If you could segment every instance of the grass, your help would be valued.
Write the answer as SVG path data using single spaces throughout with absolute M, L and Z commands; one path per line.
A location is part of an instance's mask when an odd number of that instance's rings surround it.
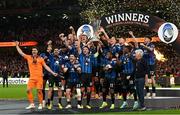
M 18 85 L 10 84 L 8 88 L 4 87 L 6 88 L 3 88 L 2 85 L 0 85 L 0 99 L 26 99 L 27 98 L 26 91 L 26 85 Z M 173 88 L 179 88 L 180 86 L 179 85 L 177 86 L 173 86 Z M 33 93 L 35 97 L 36 95 L 35 96 L 36 92 L 34 89 Z
M 143 111 L 139 111 L 125 112 L 111 112 L 99 113 L 102 114 L 180 114 L 180 109 L 171 109 L 167 110 L 153 110 Z
M 9 85 L 9 87 L 7 88 L 5 87 L 4 89 L 2 85 L 0 85 L 0 99 L 27 99 L 26 89 L 26 85 Z M 35 92 L 37 91 L 33 90 L 34 97 L 36 93 Z

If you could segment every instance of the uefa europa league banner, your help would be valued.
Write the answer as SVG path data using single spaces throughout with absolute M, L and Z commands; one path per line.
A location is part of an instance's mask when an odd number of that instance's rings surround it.
M 152 16 L 147 14 L 131 12 L 122 12 L 120 13 L 116 13 L 108 15 L 106 15 L 102 17 L 101 18 L 101 26 L 108 28 L 114 26 L 124 25 L 128 24 L 133 25 L 131 24 L 139 25 L 150 28 L 150 30 L 155 31 L 157 32 L 160 25 L 164 23 L 165 22 L 164 20 L 159 18 L 155 16 Z
M 101 20 L 101 24 L 100 25 L 105 28 L 110 28 L 115 26 L 132 25 L 139 25 L 145 27 L 146 27 L 151 31 L 157 32 L 159 36 L 159 32 L 158 31 L 163 24 L 165 25 L 165 27 L 171 24 L 165 24 L 166 22 L 166 21 L 156 16 L 149 15 L 149 14 L 134 12 L 118 12 L 120 13 L 116 13 L 102 16 L 100 19 Z M 178 51 L 176 52 L 180 53 L 180 34 L 178 34 L 178 30 L 179 31 L 176 27 L 176 31 L 168 29 L 167 31 L 161 30 L 164 31 L 160 33 L 164 33 L 169 35 L 166 36 L 173 36 L 172 34 L 173 34 L 177 37 L 173 37 L 177 40 L 174 42 L 173 43 L 173 47 Z M 165 37 L 164 38 L 166 41 Z M 170 32 L 171 34 L 169 34 Z

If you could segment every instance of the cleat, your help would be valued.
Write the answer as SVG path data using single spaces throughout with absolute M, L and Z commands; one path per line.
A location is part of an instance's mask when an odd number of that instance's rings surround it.
M 146 107 L 142 107 L 142 108 L 137 109 L 140 111 L 145 111 L 146 109 Z
M 44 108 L 46 107 L 46 103 L 45 100 L 43 100 L 42 105 L 43 109 Z
M 150 95 L 152 94 L 148 93 L 147 93 L 145 97 L 146 99 L 150 98 Z
M 129 104 L 125 101 L 124 101 L 120 108 L 121 109 L 123 109 L 127 107 L 128 105 Z
M 69 104 L 64 108 L 69 109 L 73 107 Z
M 110 109 L 115 109 L 115 105 L 113 104 L 112 103 Z
M 38 110 L 42 110 L 43 109 L 43 105 L 41 104 L 39 104 L 38 109 Z
M 107 102 L 103 102 L 100 108 L 101 109 L 107 107 L 108 103 L 107 105 Z
M 59 109 L 63 109 L 62 105 L 59 103 L 58 104 Z
M 152 98 L 155 98 L 156 97 L 156 93 L 152 93 Z
M 50 111 L 52 108 L 52 104 L 47 105 L 47 107 Z
M 32 104 L 30 104 L 27 108 L 26 106 L 27 111 L 29 109 L 35 109 L 35 106 L 33 102 Z
M 139 106 L 138 101 L 135 101 L 133 106 L 133 110 L 139 109 L 138 108 Z
M 78 104 L 77 107 L 79 109 L 83 109 L 83 106 Z
M 91 109 L 91 106 L 90 105 L 86 105 L 87 110 L 88 109 Z

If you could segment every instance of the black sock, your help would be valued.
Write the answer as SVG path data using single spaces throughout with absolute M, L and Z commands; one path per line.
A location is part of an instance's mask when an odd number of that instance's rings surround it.
M 111 100 L 112 104 L 114 104 L 115 98 L 114 93 L 111 93 Z
M 87 105 L 89 105 L 90 101 L 91 93 L 89 91 L 87 94 Z
M 45 100 L 45 89 L 42 90 L 43 96 L 43 100 Z
M 81 105 L 81 100 L 78 100 L 78 104 Z
M 152 86 L 152 93 L 156 93 L 156 87 L 154 86 Z
M 149 90 L 149 86 L 145 86 L 147 94 L 148 93 L 151 92 Z
M 103 92 L 103 102 L 106 102 L 106 92 Z
M 83 100 L 84 93 L 82 91 L 81 94 L 81 100 Z
M 47 104 L 50 105 L 50 101 L 51 101 L 49 98 Z
M 60 90 L 62 91 L 62 98 L 64 95 L 64 90 Z
M 53 101 L 54 95 L 54 90 L 52 90 L 51 101 Z
M 127 93 L 123 93 L 123 101 L 126 101 L 127 99 Z
M 68 105 L 71 105 L 71 101 L 67 101 Z
M 59 98 L 59 102 L 61 105 L 61 98 Z
M 136 90 L 133 94 L 134 98 L 134 101 L 137 101 L 137 95 Z
M 95 86 L 96 94 L 99 94 L 99 83 L 95 83 Z
M 102 92 L 102 85 L 100 85 L 99 88 L 99 92 Z
M 63 98 L 65 95 L 64 94 L 65 90 L 62 90 L 62 94 Z

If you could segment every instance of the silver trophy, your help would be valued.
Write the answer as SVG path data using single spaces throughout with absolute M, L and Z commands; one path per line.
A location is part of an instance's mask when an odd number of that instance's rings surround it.
M 91 24 L 95 33 L 96 32 L 99 30 L 101 22 L 101 20 L 95 20 L 91 22 Z
M 77 35 L 78 40 L 80 36 L 81 35 L 85 35 L 89 38 L 87 39 L 91 39 L 92 38 L 94 33 L 93 28 L 92 26 L 88 24 L 86 24 L 82 25 L 82 26 L 78 28 Z
M 94 44 L 98 44 L 100 41 L 97 34 L 100 27 L 101 21 L 102 20 L 97 20 L 99 19 L 92 21 L 91 24 L 93 28 L 94 32 L 93 37 L 92 36 L 91 40 Z

